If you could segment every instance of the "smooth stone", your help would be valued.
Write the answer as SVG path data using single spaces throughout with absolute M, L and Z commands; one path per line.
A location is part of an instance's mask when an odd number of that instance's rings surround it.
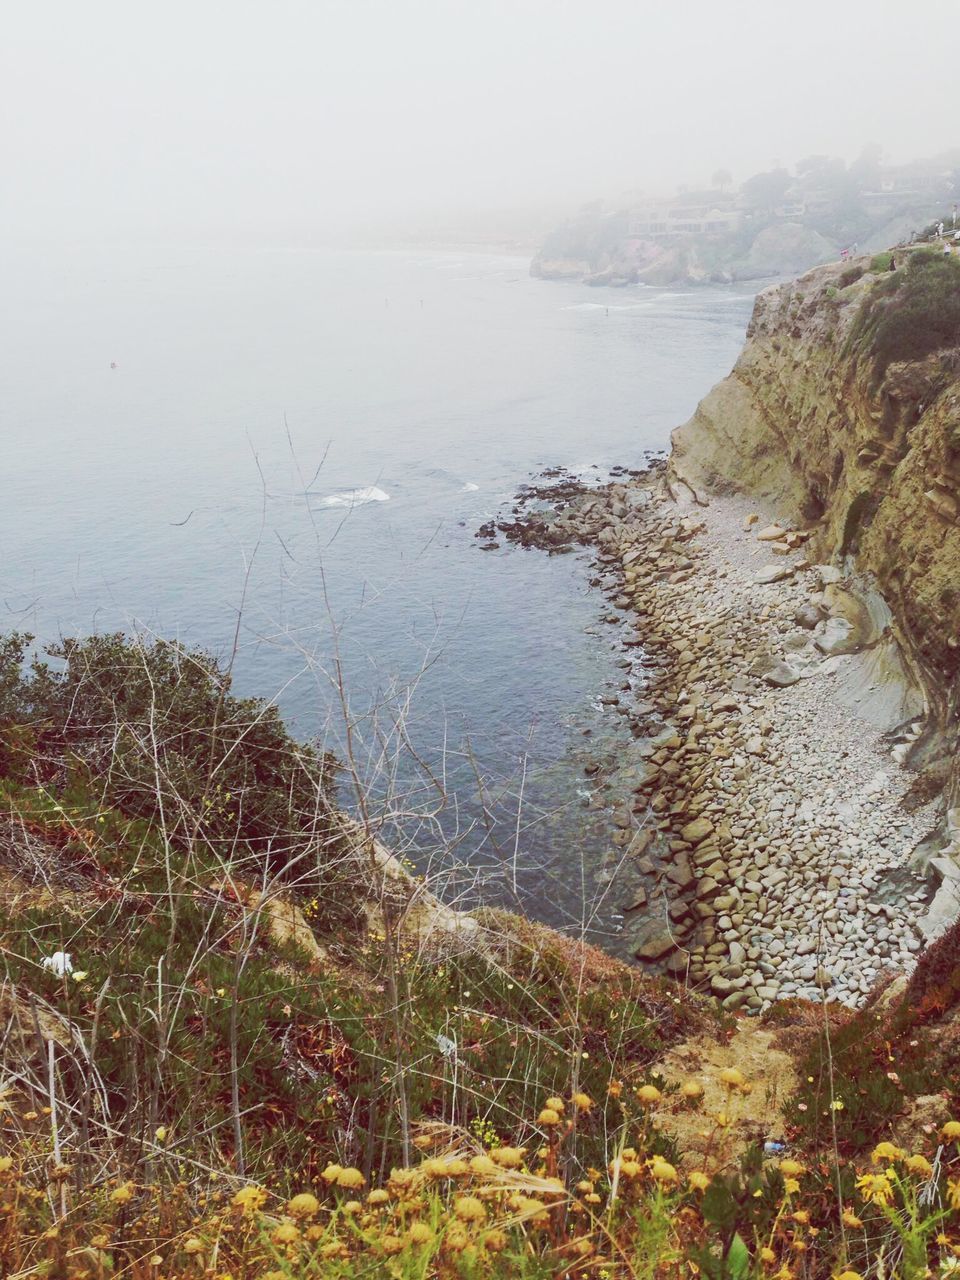
M 794 571 L 791 566 L 783 564 L 770 564 L 763 567 L 754 574 L 754 583 L 758 585 L 767 585 L 777 583 L 794 577 Z
M 666 930 L 658 929 L 650 934 L 635 950 L 634 955 L 639 959 L 649 961 L 655 961 L 674 949 L 676 944 L 673 934 Z
M 698 844 L 714 831 L 714 825 L 708 818 L 699 817 L 686 824 L 680 832 L 682 838 L 691 844 Z

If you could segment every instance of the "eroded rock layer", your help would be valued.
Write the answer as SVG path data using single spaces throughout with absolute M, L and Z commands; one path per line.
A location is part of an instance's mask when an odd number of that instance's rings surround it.
M 897 305 L 891 280 L 865 259 L 853 264 L 832 264 L 759 294 L 743 352 L 731 374 L 702 401 L 691 420 L 673 433 L 673 466 L 695 489 L 742 492 L 770 502 L 813 534 L 812 545 L 819 558 L 872 574 L 892 614 L 892 625 L 919 677 L 930 704 L 932 728 L 950 731 L 956 709 L 956 678 L 960 657 L 960 354 L 956 347 L 942 346 L 920 359 L 879 363 L 865 340 L 862 311 L 881 293 L 883 306 Z M 915 318 L 919 338 L 937 319 L 919 309 Z M 897 271 L 911 271 L 902 256 Z

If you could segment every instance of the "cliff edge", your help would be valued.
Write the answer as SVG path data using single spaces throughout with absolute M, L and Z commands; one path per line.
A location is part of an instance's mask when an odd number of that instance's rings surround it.
M 955 735 L 960 635 L 960 264 L 955 257 L 921 249 L 824 266 L 758 295 L 743 352 L 731 374 L 705 397 L 689 422 L 673 432 L 672 470 L 695 490 L 739 492 L 767 500 L 811 532 L 811 546 L 819 558 L 872 577 L 892 612 L 892 626 L 928 702 L 928 731 L 915 749 L 918 762 L 943 761 Z M 948 793 L 955 804 L 956 770 Z

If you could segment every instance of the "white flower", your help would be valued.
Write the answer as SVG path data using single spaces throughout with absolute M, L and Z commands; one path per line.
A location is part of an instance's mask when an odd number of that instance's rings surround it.
M 58 951 L 42 960 L 42 967 L 47 970 L 53 972 L 56 977 L 62 977 L 73 972 L 72 954 Z

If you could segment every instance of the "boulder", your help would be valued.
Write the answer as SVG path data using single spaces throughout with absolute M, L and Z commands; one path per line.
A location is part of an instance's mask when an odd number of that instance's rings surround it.
M 692 820 L 682 827 L 680 832 L 681 838 L 689 844 L 697 845 L 714 833 L 714 824 L 707 818 L 702 816 Z
M 754 660 L 749 669 L 751 675 L 761 678 L 767 683 L 775 687 L 788 687 L 796 683 L 800 678 L 799 672 L 792 666 L 783 660 L 768 654 L 760 654 Z
M 812 631 L 823 619 L 824 615 L 821 609 L 811 604 L 807 604 L 798 609 L 793 618 L 794 623 L 799 627 L 805 630 Z
M 831 617 L 818 623 L 814 629 L 813 636 L 815 646 L 822 654 L 831 655 L 850 653 L 859 648 L 853 626 L 847 619 L 840 617 Z
M 823 585 L 834 584 L 842 580 L 843 576 L 840 570 L 833 566 L 821 564 L 814 567 Z
M 659 959 L 675 948 L 674 934 L 661 926 L 650 931 L 635 950 L 634 954 L 637 959 L 652 962 Z
M 786 580 L 793 577 L 794 571 L 791 566 L 782 563 L 765 565 L 754 574 L 754 582 L 759 585 L 767 585 Z

